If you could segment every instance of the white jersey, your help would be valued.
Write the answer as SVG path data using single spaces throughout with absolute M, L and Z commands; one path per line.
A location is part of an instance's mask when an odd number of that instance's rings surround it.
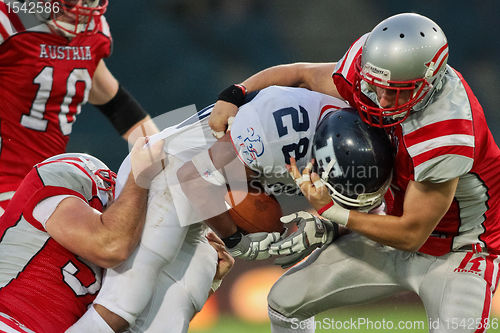
M 245 177 L 243 165 L 256 172 L 261 183 L 269 194 L 297 194 L 301 192 L 287 172 L 285 165 L 290 163 L 290 157 L 296 158 L 299 169 L 304 167 L 311 159 L 312 143 L 317 124 L 327 113 L 349 106 L 342 100 L 326 95 L 301 88 L 271 86 L 258 92 L 252 100 L 240 107 L 231 128 L 231 140 L 239 158 L 243 164 L 240 170 L 235 170 L 234 165 L 230 165 L 232 177 Z M 202 151 L 211 147 L 215 142 L 208 125 L 208 118 L 214 106 L 209 106 L 176 126 L 172 126 L 151 137 L 150 142 L 165 140 L 164 149 L 168 156 L 167 169 L 163 172 L 177 215 L 178 221 L 182 227 L 200 222 L 208 218 L 219 214 L 223 211 L 211 212 L 209 216 L 200 216 L 191 205 L 189 200 L 184 194 L 176 178 L 178 168 Z M 117 183 L 117 196 L 130 173 L 130 163 L 127 158 L 119 169 Z
M 290 163 L 290 156 L 296 159 L 298 168 L 302 169 L 311 159 L 312 145 L 316 127 L 319 121 L 326 113 L 350 106 L 340 99 L 301 88 L 271 86 L 259 92 L 252 101 L 240 107 L 231 128 L 231 138 L 240 159 L 246 166 L 257 173 L 268 191 L 275 194 L 296 192 L 298 189 L 286 170 L 285 165 Z

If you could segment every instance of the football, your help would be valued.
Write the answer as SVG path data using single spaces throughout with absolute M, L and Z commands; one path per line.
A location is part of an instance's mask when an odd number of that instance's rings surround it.
M 248 233 L 265 232 L 282 232 L 284 228 L 280 220 L 282 213 L 280 205 L 274 196 L 268 195 L 261 189 L 249 187 L 248 191 L 240 190 L 229 190 L 225 198 L 226 203 L 230 206 L 229 212 L 234 222 L 239 228 Z

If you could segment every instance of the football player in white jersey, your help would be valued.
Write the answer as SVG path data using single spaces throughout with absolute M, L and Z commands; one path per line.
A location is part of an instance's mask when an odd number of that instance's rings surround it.
M 111 326 L 109 332 L 125 329 L 129 324 L 132 332 L 186 332 L 191 318 L 204 304 L 211 288 L 217 257 L 206 243 L 204 222 L 214 229 L 223 239 L 233 256 L 249 260 L 269 258 L 268 246 L 279 239 L 279 233 L 241 234 L 228 216 L 224 198 L 227 183 L 232 187 L 247 183 L 247 174 L 257 175 L 263 183 L 271 186 L 279 181 L 282 185 L 297 189 L 285 166 L 293 158 L 300 166 L 306 166 L 311 157 L 312 143 L 318 122 L 334 111 L 349 106 L 341 100 L 300 88 L 270 87 L 259 92 L 243 106 L 235 120 L 230 134 L 216 142 L 207 123 L 212 107 L 206 108 L 193 117 L 152 137 L 151 142 L 164 139 L 168 162 L 164 172 L 153 181 L 150 190 L 146 223 L 141 243 L 135 254 L 123 265 L 108 271 L 100 293 L 96 299 L 95 306 Z M 84 332 L 92 327 L 92 319 L 84 316 L 68 332 Z M 127 177 L 129 168 L 126 160 L 120 169 L 118 179 Z M 330 231 L 327 238 L 318 241 L 317 246 L 330 241 L 336 236 Z M 383 194 L 377 193 L 379 204 Z M 294 257 L 286 260 L 298 260 Z
M 388 207 L 387 215 L 368 215 L 350 210 L 345 211 L 312 183 L 306 180 L 301 187 L 317 210 L 332 220 L 379 243 L 338 242 L 330 254 L 337 259 L 338 274 L 331 278 L 331 299 L 324 304 L 312 302 L 309 307 L 303 307 L 302 300 L 284 305 L 279 302 L 280 291 L 276 288 L 271 292 L 269 303 L 274 332 L 291 332 L 289 319 L 295 316 L 304 319 L 318 312 L 325 306 L 343 306 L 354 300 L 367 301 L 392 294 L 402 289 L 415 291 L 421 298 L 430 319 L 438 324 L 430 328 L 431 332 L 451 332 L 459 317 L 463 319 L 462 332 L 483 332 L 488 328 L 491 301 L 498 282 L 500 245 L 500 183 L 497 171 L 500 166 L 500 151 L 489 129 L 481 106 L 461 74 L 448 64 L 448 42 L 441 28 L 429 18 L 413 13 L 402 13 L 383 20 L 370 32 L 357 39 L 337 63 L 299 63 L 269 68 L 230 88 L 235 98 L 226 93 L 215 106 L 209 122 L 217 135 L 223 134 L 229 119 L 237 112 L 237 106 L 246 93 L 274 84 L 304 87 L 346 100 L 357 109 L 364 121 L 372 126 L 385 128 L 392 135 L 393 145 L 397 152 L 391 188 L 395 202 Z M 356 259 L 356 265 L 350 265 L 347 272 L 341 264 L 351 257 Z M 365 249 L 369 257 L 361 257 L 354 247 Z M 303 177 L 318 180 L 307 168 Z M 352 277 L 354 270 L 367 272 Z M 295 177 L 299 177 L 298 170 L 293 168 Z

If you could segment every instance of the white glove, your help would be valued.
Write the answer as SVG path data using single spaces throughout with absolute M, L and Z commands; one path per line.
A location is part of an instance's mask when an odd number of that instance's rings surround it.
M 280 239 L 280 233 L 276 232 L 269 233 L 265 232 L 260 232 L 258 233 L 254 233 L 243 235 L 242 234 L 241 239 L 234 247 L 228 248 L 229 253 L 235 258 L 238 258 L 246 260 L 261 260 L 266 259 L 270 257 L 268 250 L 270 245 Z
M 305 211 L 301 211 L 283 217 L 279 220 L 286 225 L 293 223 L 297 223 L 297 230 L 282 240 L 271 245 L 268 252 L 272 255 L 288 255 L 276 260 L 275 264 L 281 265 L 283 268 L 290 267 L 311 253 L 315 249 L 331 242 L 338 237 L 339 232 L 338 225 L 333 222 L 319 218 Z

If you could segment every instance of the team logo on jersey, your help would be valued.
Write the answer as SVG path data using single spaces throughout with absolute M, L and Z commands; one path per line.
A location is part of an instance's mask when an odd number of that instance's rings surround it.
M 40 44 L 40 53 L 39 57 L 42 58 L 56 60 L 54 59 L 63 60 L 92 60 L 91 46 L 64 46 L 52 45 Z
M 247 135 L 245 136 L 241 135 L 237 137 L 238 141 L 240 142 L 239 146 L 239 150 L 241 155 L 249 165 L 253 163 L 257 160 L 256 159 L 264 153 L 264 144 L 262 139 L 260 135 L 256 134 L 253 127 L 249 127 L 247 130 Z

